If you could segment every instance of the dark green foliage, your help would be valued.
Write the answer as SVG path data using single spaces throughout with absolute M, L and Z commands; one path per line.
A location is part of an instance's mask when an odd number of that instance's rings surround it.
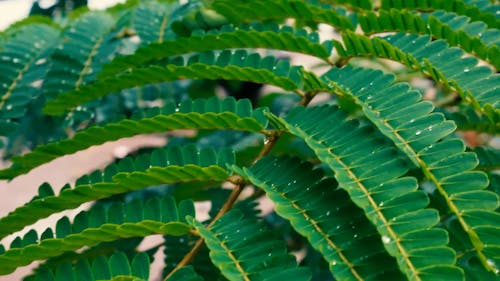
M 161 270 L 163 280 L 199 281 L 203 280 L 284 281 L 330 280 L 491 281 L 500 279 L 500 156 L 498 139 L 500 130 L 500 22 L 498 1 L 480 0 L 209 0 L 169 0 L 127 1 L 103 11 L 88 11 L 85 1 L 67 0 L 41 11 L 35 2 L 32 14 L 45 14 L 22 20 L 0 33 L 0 127 L 6 164 L 0 172 L 1 179 L 12 180 L 52 161 L 112 141 L 150 133 L 167 139 L 164 148 L 143 148 L 66 184 L 61 190 L 44 182 L 30 201 L 0 218 L 0 239 L 11 239 L 0 244 L 0 276 L 36 261 L 42 261 L 25 280 L 42 281 L 124 280 L 139 281 L 156 279 L 150 271 L 153 261 Z M 41 232 L 31 225 L 46 217 L 91 202 L 90 207 L 74 216 L 63 216 Z M 155 245 L 144 248 L 151 235 L 158 239 Z

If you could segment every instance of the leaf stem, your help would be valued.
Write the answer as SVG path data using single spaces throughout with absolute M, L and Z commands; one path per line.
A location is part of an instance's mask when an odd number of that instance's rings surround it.
M 243 185 L 236 185 L 232 191 L 228 198 L 222 207 L 211 222 L 209 223 L 208 227 L 211 227 L 217 221 L 226 213 L 230 210 L 243 190 Z M 168 280 L 175 272 L 192 261 L 203 245 L 205 239 L 201 238 L 198 239 L 193 247 L 183 258 L 169 274 L 165 277 L 164 281 Z

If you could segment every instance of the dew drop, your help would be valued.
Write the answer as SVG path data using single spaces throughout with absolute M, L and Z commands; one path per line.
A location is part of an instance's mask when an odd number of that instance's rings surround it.
M 331 212 L 329 211 L 327 211 L 326 214 L 326 216 L 330 216 Z
M 385 235 L 383 235 L 382 238 L 383 243 L 386 244 L 387 244 L 391 242 L 391 238 Z
M 272 255 L 271 251 L 269 254 L 268 252 L 268 256 L 271 257 Z
M 14 58 L 11 60 L 15 63 L 18 63 L 20 60 L 18 58 Z
M 354 234 L 353 237 L 353 238 L 357 238 L 358 236 L 358 234 Z
M 40 65 L 46 62 L 47 60 L 44 58 L 40 59 L 35 62 L 36 65 Z
M 384 206 L 384 202 L 383 201 L 379 203 L 380 208 L 381 207 Z
M 487 259 L 486 263 L 492 268 L 496 275 L 497 274 L 500 272 L 500 271 L 497 266 L 495 262 L 496 261 L 490 260 L 492 259 Z
M 421 130 L 417 130 L 415 134 L 417 136 L 421 134 L 423 132 Z
M 464 71 L 466 73 L 470 71 L 470 69 L 469 68 L 465 68 Z
M 331 262 L 332 266 L 335 266 L 337 263 L 335 260 Z

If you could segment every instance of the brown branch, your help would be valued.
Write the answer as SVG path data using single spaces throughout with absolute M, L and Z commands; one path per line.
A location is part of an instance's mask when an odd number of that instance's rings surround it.
M 208 226 L 210 228 L 217 221 L 226 213 L 230 210 L 243 190 L 243 186 L 238 183 L 233 189 L 227 200 Z M 203 245 L 205 239 L 202 238 L 198 239 L 193 247 L 164 279 L 165 281 L 169 278 L 178 270 L 192 261 L 199 251 Z

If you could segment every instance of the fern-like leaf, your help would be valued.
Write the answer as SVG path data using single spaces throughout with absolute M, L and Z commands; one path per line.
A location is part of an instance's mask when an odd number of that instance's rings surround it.
M 391 139 L 417 166 L 421 168 L 424 174 L 435 186 L 446 202 L 449 208 L 457 217 L 460 223 L 469 236 L 484 265 L 488 268 L 487 258 L 483 252 L 500 247 L 497 243 L 485 242 L 487 232 L 500 233 L 499 229 L 493 228 L 483 231 L 479 225 L 475 225 L 474 220 L 467 221 L 465 217 L 470 210 L 477 214 L 482 213 L 486 216 L 500 206 L 498 196 L 491 192 L 483 190 L 488 186 L 488 180 L 486 174 L 470 171 L 477 166 L 478 162 L 474 154 L 464 152 L 465 146 L 462 141 L 455 139 L 444 139 L 454 131 L 455 125 L 449 121 L 445 121 L 444 116 L 438 113 L 430 113 L 433 109 L 432 103 L 421 101 L 421 95 L 417 92 L 411 91 L 407 85 L 394 83 L 394 77 L 384 74 L 380 71 L 348 67 L 341 69 L 333 69 L 324 76 L 334 88 L 343 93 L 350 96 L 362 107 L 365 114 L 379 129 L 382 133 Z M 357 79 L 364 81 L 371 81 L 369 85 L 361 83 Z M 411 108 L 405 105 L 411 103 Z M 492 254 L 491 259 L 497 254 Z M 490 267 L 492 271 L 497 269 Z
M 191 36 L 168 40 L 161 43 L 150 44 L 139 49 L 132 55 L 117 58 L 103 67 L 103 71 L 98 75 L 103 78 L 111 76 L 134 67 L 142 66 L 147 63 L 173 56 L 203 51 L 242 48 L 263 48 L 298 52 L 315 56 L 322 59 L 327 60 L 330 54 L 332 47 L 329 41 L 325 41 L 322 45 L 319 41 L 319 35 L 315 32 L 308 32 L 303 29 L 295 30 L 287 26 L 281 27 L 276 24 L 270 24 L 255 23 L 247 25 L 239 26 L 226 25 L 218 29 L 210 30 L 206 32 L 202 30 L 194 31 Z
M 51 187 L 45 184 L 40 187 L 39 195 L 25 205 L 18 208 L 4 217 L 0 219 L 0 239 L 5 236 L 54 213 L 68 209 L 75 208 L 86 202 L 102 199 L 110 196 L 161 184 L 200 181 L 223 182 L 228 178 L 229 174 L 225 167 L 234 164 L 235 160 L 232 152 L 224 149 L 217 155 L 212 149 L 203 149 L 199 150 L 191 146 L 181 148 L 173 146 L 164 149 L 157 149 L 149 155 L 144 155 L 135 159 L 129 157 L 109 166 L 103 171 L 96 171 L 77 180 L 74 188 L 64 188 L 59 195 L 55 195 Z
M 166 39 L 173 36 L 172 32 L 169 28 L 171 24 L 172 13 L 179 5 L 175 3 L 161 3 L 153 1 L 139 4 L 133 15 L 133 27 L 140 39 L 142 44 L 148 44 L 154 42 L 162 42 Z
M 12 131 L 14 124 L 11 120 L 24 116 L 26 105 L 33 99 L 39 95 L 40 88 L 39 88 L 48 66 L 48 62 L 47 58 L 50 54 L 58 40 L 59 30 L 51 26 L 43 24 L 24 25 L 15 34 L 6 38 L 4 43 L 0 50 L 0 135 L 5 135 Z
M 310 272 L 304 268 L 297 268 L 295 258 L 287 254 L 285 244 L 280 241 L 273 239 L 269 231 L 265 231 L 264 226 L 254 218 L 244 216 L 240 210 L 235 209 L 227 213 L 216 222 L 212 227 L 208 228 L 196 221 L 192 218 L 188 218 L 188 222 L 192 224 L 199 232 L 204 239 L 207 246 L 210 250 L 210 256 L 213 262 L 221 271 L 224 276 L 230 280 L 277 280 L 281 279 L 302 280 L 310 280 Z
M 168 104 L 161 108 L 154 108 L 136 115 L 131 118 L 101 126 L 94 126 L 75 134 L 73 138 L 63 140 L 38 147 L 30 153 L 12 158 L 13 164 L 11 168 L 0 171 L 0 178 L 11 178 L 27 172 L 36 167 L 64 155 L 71 154 L 89 147 L 110 141 L 141 134 L 159 133 L 179 129 L 223 129 L 259 132 L 263 130 L 266 124 L 266 119 L 261 110 L 252 110 L 251 103 L 247 100 L 241 100 L 237 101 L 232 97 L 221 100 L 214 97 L 209 99 L 187 100 L 181 103 L 178 107 L 173 104 Z
M 438 39 L 445 39 L 451 46 L 458 46 L 489 62 L 496 68 L 500 69 L 500 31 L 496 29 L 487 29 L 487 26 L 482 22 L 470 22 L 470 18 L 463 16 L 459 16 L 453 13 L 447 13 L 443 11 L 437 11 L 429 14 L 423 13 L 420 14 L 407 11 L 403 11 L 394 9 L 387 11 L 382 10 L 377 14 L 373 12 L 362 14 L 358 17 L 359 22 L 363 30 L 367 34 L 378 32 L 400 31 L 404 32 L 419 33 L 429 34 Z
M 290 18 L 298 19 L 297 20 L 328 24 L 342 30 L 354 30 L 354 26 L 351 20 L 346 16 L 342 15 L 331 8 L 331 6 L 323 7 L 319 5 L 314 5 L 304 1 L 292 0 L 253 0 L 249 1 L 241 0 L 214 0 L 211 5 L 213 9 L 227 18 L 230 22 L 238 24 L 246 22 L 272 20 L 281 21 Z M 257 14 L 255 11 L 259 11 Z
M 350 32 L 343 32 L 343 40 L 346 45 L 345 49 L 338 42 L 334 45 L 341 56 L 356 56 L 373 55 L 398 61 L 431 77 L 436 81 L 442 83 L 447 87 L 455 90 L 467 102 L 475 106 L 478 110 L 491 115 L 498 114 L 500 110 L 500 88 L 496 87 L 500 78 L 498 74 L 492 73 L 491 69 L 485 66 L 478 66 L 478 59 L 471 57 L 463 57 L 464 53 L 461 49 L 454 47 L 450 48 L 446 42 L 442 40 L 432 41 L 429 35 L 422 36 L 413 34 L 398 33 L 381 38 L 377 37 L 371 38 Z
M 389 254 L 397 258 L 400 268 L 410 280 L 433 280 L 447 277 L 456 280 L 463 280 L 463 274 L 459 268 L 455 266 L 455 252 L 445 245 L 446 240 L 440 240 L 441 244 L 434 244 L 433 239 L 425 239 L 429 229 L 433 229 L 439 220 L 437 210 L 426 209 L 429 200 L 423 192 L 418 190 L 415 178 L 401 177 L 407 170 L 402 160 L 397 157 L 395 151 L 389 146 L 385 145 L 370 132 L 370 127 L 359 127 L 355 121 L 347 121 L 345 113 L 332 106 L 322 106 L 305 109 L 300 107 L 291 111 L 285 120 L 279 119 L 281 123 L 292 133 L 303 139 L 313 149 L 320 160 L 333 170 L 340 186 L 348 192 L 351 198 L 365 213 L 369 219 L 376 227 Z
M 338 280 L 400 280 L 404 278 L 398 268 L 395 260 L 387 254 L 376 230 L 366 218 L 363 212 L 351 201 L 344 190 L 335 188 L 336 182 L 330 179 L 322 180 L 323 174 L 320 170 L 313 170 L 312 165 L 293 158 L 276 158 L 268 157 L 260 160 L 249 169 L 244 168 L 238 172 L 257 186 L 265 190 L 269 197 L 276 205 L 276 212 L 290 221 L 292 225 L 298 232 L 307 237 L 313 247 L 321 253 L 328 263 L 333 276 Z M 438 241 L 447 241 L 446 232 L 434 233 Z
M 295 90 L 303 88 L 317 88 L 314 74 L 307 75 L 301 66 L 290 66 L 289 61 L 276 61 L 274 57 L 270 56 L 262 58 L 257 53 L 249 54 L 245 51 L 224 51 L 217 56 L 212 51 L 192 56 L 185 65 L 181 57 L 170 59 L 165 67 L 156 65 L 148 67 L 133 69 L 129 73 L 125 73 L 115 77 L 111 77 L 84 87 L 79 90 L 66 93 L 46 105 L 45 112 L 51 114 L 61 114 L 65 111 L 83 103 L 105 95 L 115 93 L 121 90 L 143 85 L 168 81 L 173 81 L 181 79 L 208 79 L 215 80 L 219 79 L 247 81 L 263 84 L 268 84 L 280 87 L 286 90 Z
M 62 43 L 55 52 L 51 56 L 52 65 L 44 80 L 43 89 L 44 95 L 49 98 L 53 98 L 60 93 L 79 88 L 93 79 L 103 64 L 111 59 L 118 46 L 117 42 L 114 38 L 115 34 L 111 32 L 115 26 L 115 20 L 109 15 L 103 12 L 91 12 L 83 15 L 70 24 L 62 34 Z
M 36 260 L 41 260 L 60 255 L 68 251 L 75 251 L 85 246 L 94 246 L 102 242 L 107 242 L 130 237 L 142 237 L 155 234 L 174 235 L 184 235 L 192 228 L 181 218 L 187 215 L 193 216 L 193 213 L 179 214 L 174 200 L 171 196 L 161 199 L 157 198 L 151 199 L 142 206 L 142 201 L 137 200 L 126 204 L 120 203 L 113 204 L 107 211 L 101 206 L 93 208 L 89 211 L 83 211 L 76 216 L 72 225 L 68 218 L 64 217 L 57 222 L 55 231 L 49 228 L 44 231 L 40 236 L 33 230 L 27 232 L 22 238 L 18 237 L 11 245 L 10 249 L 0 255 L 0 274 L 7 274 L 13 272 L 17 267 L 26 265 Z M 190 209 L 194 210 L 194 206 Z
M 476 21 L 483 21 L 491 28 L 500 28 L 500 19 L 496 18 L 498 14 L 493 13 L 492 10 L 498 9 L 498 4 L 485 5 L 481 9 L 474 4 L 470 4 L 465 0 L 428 0 L 424 1 L 414 0 L 382 0 L 381 8 L 387 10 L 392 8 L 401 9 L 435 10 L 440 9 L 451 12 L 454 12 L 461 15 L 465 15 Z M 489 3 L 489 1 L 483 1 L 483 3 Z
M 145 281 L 150 279 L 150 260 L 147 254 L 142 252 L 134 255 L 131 261 L 123 252 L 117 252 L 109 257 L 103 256 L 98 256 L 90 262 L 86 260 L 80 261 L 73 266 L 70 262 L 59 265 L 54 271 L 46 270 L 38 273 L 36 277 L 24 279 L 27 281 L 49 281 L 74 280 L 72 276 L 85 276 L 87 281 L 107 280 L 118 281 Z M 199 281 L 204 280 L 195 273 L 191 266 L 187 266 L 180 269 L 177 274 L 168 279 L 170 281 Z

